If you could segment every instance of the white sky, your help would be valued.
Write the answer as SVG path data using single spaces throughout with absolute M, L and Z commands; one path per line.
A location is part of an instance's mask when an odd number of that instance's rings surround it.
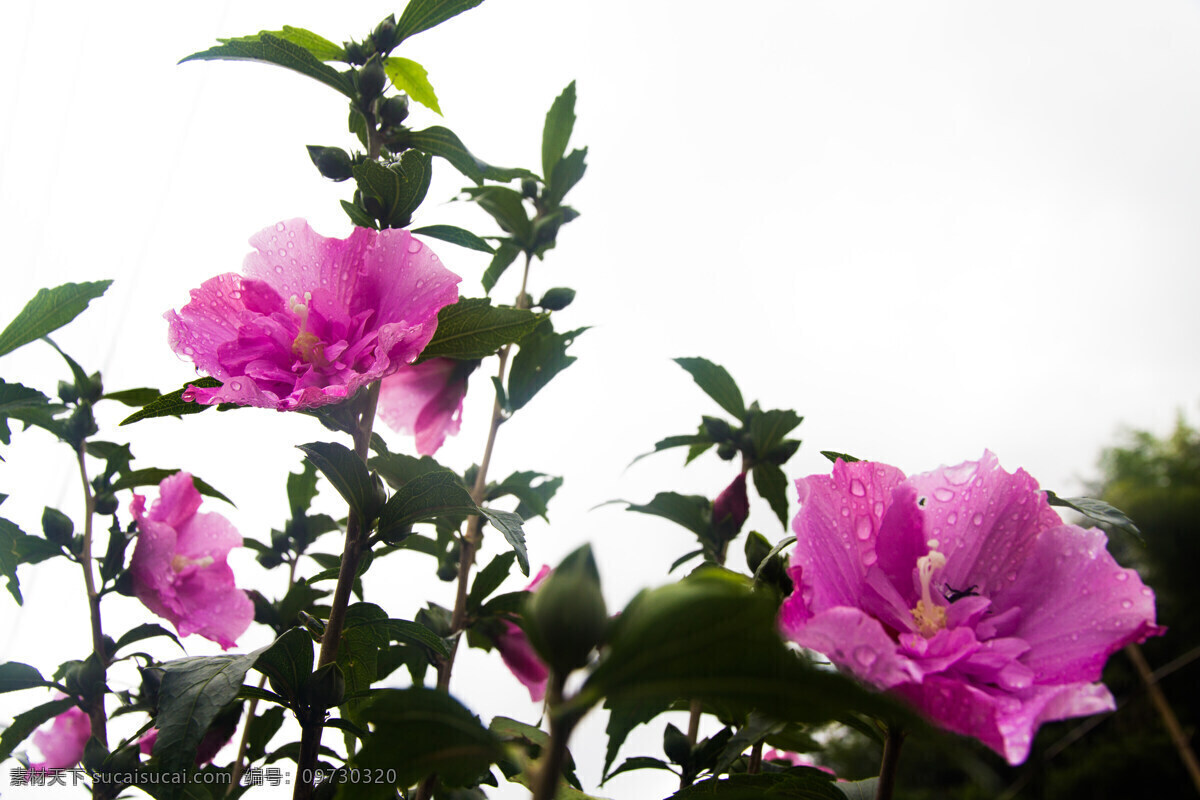
M 806 415 L 790 477 L 828 470 L 822 448 L 886 460 L 912 473 L 978 456 L 986 446 L 1057 491 L 1075 493 L 1121 425 L 1167 430 L 1177 409 L 1196 410 L 1200 233 L 1200 9 L 1195 2 L 691 2 L 492 0 L 397 51 L 427 66 L 446 118 L 416 108 L 413 125 L 448 124 L 478 156 L 497 164 L 538 167 L 543 113 L 565 84 L 578 80 L 576 146 L 589 145 L 589 173 L 570 198 L 582 214 L 531 278 L 534 294 L 558 284 L 580 291 L 563 324 L 595 326 L 576 342 L 577 363 L 500 432 L 494 476 L 531 468 L 566 476 L 550 519 L 529 525 L 531 560 L 552 563 L 583 540 L 595 543 L 613 610 L 641 587 L 665 582 L 665 567 L 692 542 L 670 523 L 593 505 L 615 497 L 644 501 L 664 489 L 715 495 L 733 476 L 713 455 L 680 472 L 681 454 L 625 465 L 664 435 L 693 431 L 700 415 L 719 411 L 668 358 L 700 354 L 728 367 L 747 396 Z M 162 314 L 208 276 L 239 268 L 251 234 L 279 220 L 305 215 L 323 235 L 346 236 L 350 225 L 336 204 L 350 190 L 317 177 L 304 144 L 351 146 L 341 97 L 319 84 L 265 65 L 175 62 L 216 39 L 292 23 L 338 41 L 367 32 L 394 7 L 367 2 L 60 3 L 9 0 L 0 7 L 0 230 L 4 245 L 0 322 L 7 322 L 40 286 L 113 277 L 114 288 L 57 341 L 89 369 L 104 368 L 107 388 L 176 388 L 195 373 L 167 349 Z M 221 508 L 247 536 L 263 536 L 286 517 L 283 473 L 301 463 L 293 445 L 328 436 L 314 422 L 261 411 L 149 422 L 105 435 L 129 437 L 141 466 L 184 466 L 232 496 L 238 509 Z M 84 602 L 77 569 L 22 568 L 25 608 L 0 599 L 0 658 L 30 661 L 47 672 L 85 648 Z M 5 515 L 35 533 L 43 504 L 77 511 L 77 485 L 67 455 L 38 431 L 18 435 L 0 469 Z M 538 713 L 492 655 L 467 650 L 453 689 L 486 719 L 499 712 L 533 722 Z M 372 572 L 374 600 L 405 616 L 428 597 L 449 605 L 452 587 L 426 578 L 428 561 L 415 554 Z M 487 216 L 449 200 L 465 182 L 442 161 L 417 224 L 451 223 L 494 234 Z M 490 402 L 487 364 L 473 383 L 462 432 L 438 456 L 458 469 L 480 457 Z M 0 375 L 52 392 L 66 369 L 38 343 L 0 360 Z M 602 754 L 602 717 L 593 714 L 574 742 L 587 784 L 594 783 Z M 432 244 L 475 296 L 486 258 L 441 242 Z M 611 797 L 665 796 L 673 787 L 642 771 L 605 787 Z M 233 560 L 243 584 L 280 595 L 282 576 L 263 576 L 248 557 Z M 115 632 L 139 619 L 137 604 L 118 597 L 105 606 Z M 784 533 L 764 505 L 755 507 L 749 524 L 776 540 Z M 624 754 L 660 754 L 658 722 Z M 35 701 L 2 696 L 5 714 Z M 515 276 L 506 276 L 496 297 L 516 295 Z M 249 649 L 270 638 L 257 628 L 243 640 Z M 193 636 L 189 652 L 211 651 Z

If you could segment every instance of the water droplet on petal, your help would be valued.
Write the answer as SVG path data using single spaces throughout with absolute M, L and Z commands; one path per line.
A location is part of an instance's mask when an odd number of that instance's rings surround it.
M 411 253 L 417 253 L 423 248 L 420 242 L 414 239 L 410 239 L 408 246 L 408 251 Z
M 1128 599 L 1124 599 L 1121 604 L 1122 608 L 1129 609 L 1133 607 L 1133 602 Z
M 281 232 L 286 230 L 286 225 L 282 222 L 280 222 L 275 225 L 275 230 Z
M 972 523 L 976 526 L 981 526 L 983 522 L 983 517 L 982 513 L 976 513 L 972 519 Z
M 948 514 L 947 519 L 947 523 L 951 525 L 955 524 L 958 518 L 957 513 L 952 511 Z
M 872 525 L 869 517 L 865 516 L 861 516 L 856 520 L 855 529 L 856 535 L 859 539 L 864 541 L 870 538 L 872 531 Z
M 1117 581 L 1123 582 L 1128 580 L 1128 575 L 1125 571 L 1121 571 L 1116 573 L 1115 577 Z
M 184 353 L 189 356 L 194 355 L 194 350 L 195 349 L 190 346 L 186 346 L 184 349 Z
M 870 549 L 862 554 L 862 562 L 868 567 L 876 563 L 878 556 L 874 549 Z
M 884 505 L 880 500 L 874 503 L 873 510 L 874 514 L 878 517 L 882 517 L 884 512 Z
M 937 487 L 934 491 L 934 495 L 936 499 L 942 502 L 948 502 L 954 499 L 954 493 L 950 490 L 944 487 Z
M 850 491 L 853 495 L 861 497 L 865 495 L 865 487 L 861 480 L 856 478 L 852 480 L 850 487 Z
M 1014 582 L 1017 578 L 1017 574 L 1014 570 L 1006 575 L 1006 579 L 1010 582 Z
M 240 381 L 235 380 L 230 383 L 231 388 L 235 391 L 241 391 L 242 386 Z
M 284 270 L 283 266 L 277 264 L 274 269 L 278 273 L 276 274 L 281 274 L 285 271 Z
M 868 668 L 875 663 L 879 655 L 871 648 L 865 645 L 859 645 L 853 652 L 853 656 L 856 662 L 862 666 Z
M 841 515 L 844 517 L 848 517 L 850 514 L 849 508 L 844 506 L 843 506 L 841 510 Z

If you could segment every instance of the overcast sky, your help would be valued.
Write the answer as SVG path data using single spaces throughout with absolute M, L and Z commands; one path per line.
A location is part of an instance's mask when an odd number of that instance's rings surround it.
M 1022 465 L 1048 488 L 1075 494 L 1123 425 L 1167 431 L 1177 411 L 1196 412 L 1200 228 L 1200 7 L 1194 2 L 680 2 L 491 0 L 397 51 L 426 65 L 446 118 L 415 108 L 412 125 L 447 124 L 479 156 L 497 165 L 538 167 L 543 113 L 569 80 L 579 81 L 575 146 L 589 146 L 589 172 L 570 199 L 582 213 L 530 277 L 534 295 L 559 284 L 579 290 L 563 324 L 593 327 L 575 343 L 578 361 L 500 432 L 493 474 L 535 468 L 567 479 L 545 523 L 529 524 L 531 560 L 552 563 L 585 539 L 595 544 L 613 610 L 641 587 L 664 583 L 669 562 L 692 547 L 682 528 L 596 504 L 617 497 L 645 501 L 662 489 L 716 495 L 734 474 L 711 454 L 682 471 L 680 453 L 625 465 L 663 436 L 693 431 L 700 415 L 720 412 L 669 359 L 699 354 L 728 367 L 748 398 L 805 415 L 791 478 L 829 469 L 819 450 L 845 451 L 919 472 L 994 451 L 1009 470 Z M 220 38 L 296 24 L 338 41 L 365 34 L 394 7 L 371 2 L 57 3 L 7 0 L 0 12 L 0 228 L 4 242 L 0 324 L 10 319 L 39 287 L 112 277 L 115 286 L 57 341 L 88 369 L 103 368 L 107 388 L 176 388 L 195 373 L 166 347 L 164 314 L 210 275 L 239 269 L 253 232 L 300 215 L 326 236 L 347 236 L 351 226 L 337 205 L 350 189 L 319 178 L 303 145 L 351 145 L 340 95 L 273 66 L 175 62 Z M 102 435 L 130 441 L 141 466 L 185 467 L 222 489 L 238 506 L 219 508 L 248 536 L 264 538 L 287 517 L 283 474 L 301 463 L 294 445 L 329 436 L 312 421 L 259 410 L 144 423 Z M 44 670 L 83 654 L 85 607 L 77 569 L 21 568 L 27 606 L 0 614 L 0 658 L 31 662 Z M 33 533 L 44 505 L 79 510 L 69 454 L 36 431 L 17 435 L 0 468 L 5 515 Z M 498 712 L 533 722 L 538 712 L 490 654 L 466 652 L 453 689 L 487 719 Z M 429 579 L 425 557 L 400 555 L 367 589 L 396 615 L 410 615 L 427 598 L 450 605 L 451 586 Z M 450 198 L 466 182 L 442 161 L 416 224 L 453 223 L 492 235 L 490 218 Z M 458 469 L 480 458 L 490 405 L 487 363 L 473 381 L 462 432 L 438 456 Z M 51 392 L 66 372 L 50 349 L 37 343 L 0 360 L 0 375 Z M 467 295 L 479 295 L 484 256 L 433 242 Z M 604 718 L 593 714 L 575 742 L 585 781 L 595 783 Z M 613 797 L 663 797 L 672 787 L 642 771 L 605 787 Z M 278 597 L 284 579 L 236 555 L 239 581 Z M 137 603 L 116 597 L 106 606 L 114 631 L 139 619 Z M 756 505 L 749 524 L 775 541 L 785 534 L 766 506 Z M 659 722 L 626 752 L 658 755 Z M 516 295 L 515 274 L 496 287 L 499 299 Z M 255 628 L 242 643 L 260 647 L 270 635 Z M 188 652 L 212 652 L 193 636 Z

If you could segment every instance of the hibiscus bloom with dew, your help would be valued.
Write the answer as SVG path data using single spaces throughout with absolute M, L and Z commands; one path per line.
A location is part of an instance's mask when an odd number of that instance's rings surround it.
M 394 431 L 414 434 L 418 454 L 432 456 L 443 444 L 447 435 L 455 435 L 459 431 L 469 372 L 474 368 L 475 362 L 460 361 L 444 358 L 433 358 L 420 364 L 403 366 L 382 381 L 378 405 L 378 417 Z
M 326 238 L 314 232 L 304 220 L 293 219 L 262 231 L 250 239 L 255 251 L 246 256 L 242 275 L 227 273 L 210 279 L 191 292 L 191 301 L 177 312 L 167 311 L 170 346 L 224 385 L 212 388 L 189 387 L 182 397 L 202 404 L 229 403 L 286 410 L 306 409 L 337 402 L 416 359 L 435 333 L 438 310 L 456 301 L 459 278 L 444 267 L 434 253 L 407 231 L 357 229 L 346 239 Z
M 78 707 L 72 707 L 56 716 L 48 728 L 39 729 L 32 736 L 33 744 L 41 751 L 44 761 L 30 764 L 30 772 L 44 772 L 50 770 L 68 769 L 77 765 L 82 759 L 87 742 L 91 735 L 91 724 L 88 715 Z M 58 700 L 64 696 L 59 694 Z
M 831 475 L 815 475 L 797 481 L 801 508 L 793 523 L 797 538 L 789 572 L 796 588 L 780 609 L 779 625 L 786 638 L 824 655 L 865 682 L 895 693 L 943 728 L 974 737 L 1016 765 L 1027 759 L 1033 735 L 1043 722 L 1098 713 L 1115 708 L 1111 694 L 1099 681 L 1106 659 L 1119 648 L 1165 631 L 1155 624 L 1154 595 L 1133 570 L 1121 568 L 1107 551 L 1103 531 L 1064 524 L 1028 473 L 1003 471 L 994 455 L 986 452 L 982 459 L 908 478 L 895 467 L 873 462 L 836 463 Z
M 151 611 L 173 623 L 181 636 L 197 633 L 229 650 L 255 617 L 253 604 L 245 592 L 238 589 L 226 559 L 231 549 L 242 545 L 242 537 L 227 519 L 217 513 L 197 513 L 202 500 L 189 473 L 178 472 L 161 481 L 159 496 L 147 515 L 145 508 L 146 498 L 135 494 L 130 509 L 139 529 L 130 569 L 135 596 Z

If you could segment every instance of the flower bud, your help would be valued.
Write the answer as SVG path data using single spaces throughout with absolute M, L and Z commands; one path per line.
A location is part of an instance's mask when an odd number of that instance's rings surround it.
M 743 471 L 734 480 L 714 501 L 712 519 L 721 539 L 727 541 L 735 537 L 740 531 L 749 513 L 746 475 Z
M 717 449 L 717 454 L 722 460 L 729 461 L 733 459 L 738 453 L 738 446 L 733 442 L 727 441 L 721 443 Z
M 537 181 L 533 178 L 524 178 L 521 185 L 523 197 L 530 199 L 534 199 L 537 197 L 538 189 Z
M 371 39 L 377 51 L 385 54 L 390 52 L 398 43 L 396 36 L 396 20 L 394 14 L 390 14 L 388 17 L 381 21 L 371 35 Z
M 381 94 L 385 86 L 387 78 L 380 58 L 376 55 L 371 57 L 358 73 L 358 85 L 359 93 L 364 101 L 372 101 Z
M 102 515 L 110 515 L 116 513 L 119 507 L 119 503 L 116 497 L 110 493 L 106 493 L 96 496 L 94 503 L 95 512 Z
M 335 181 L 343 181 L 353 176 L 350 156 L 340 148 L 308 145 L 307 149 L 312 161 L 322 176 Z
M 343 43 L 343 49 L 345 53 L 345 59 L 349 64 L 360 65 L 364 64 L 368 57 L 364 47 L 361 43 L 354 41 L 348 41 Z
M 409 113 L 409 98 L 405 95 L 401 94 L 390 97 L 385 100 L 381 107 L 380 112 L 382 120 L 385 126 L 397 126 L 404 122 Z
M 339 705 L 342 701 L 345 691 L 345 680 L 342 672 L 336 663 L 329 663 L 317 669 L 306 681 L 301 692 L 303 701 L 311 708 L 322 712 L 326 709 Z
M 595 560 L 589 545 L 585 545 L 566 557 L 531 597 L 524 612 L 527 631 L 535 647 L 546 662 L 561 676 L 586 664 L 592 651 L 601 644 L 607 624 L 607 613 Z
M 69 543 L 74 532 L 73 523 L 71 519 L 61 512 L 49 507 L 45 507 L 42 518 L 42 527 L 46 539 L 56 544 L 65 545 Z
M 79 394 L 74 384 L 70 382 L 59 380 L 57 392 L 58 396 L 63 402 L 68 404 L 76 402 L 79 398 Z
M 547 291 L 543 296 L 538 305 L 546 310 L 555 311 L 561 310 L 566 307 L 574 300 L 576 293 L 574 289 L 563 287 L 555 287 Z
M 702 421 L 705 432 L 713 442 L 723 442 L 731 439 L 733 435 L 732 427 L 723 419 L 714 417 L 704 416 Z

